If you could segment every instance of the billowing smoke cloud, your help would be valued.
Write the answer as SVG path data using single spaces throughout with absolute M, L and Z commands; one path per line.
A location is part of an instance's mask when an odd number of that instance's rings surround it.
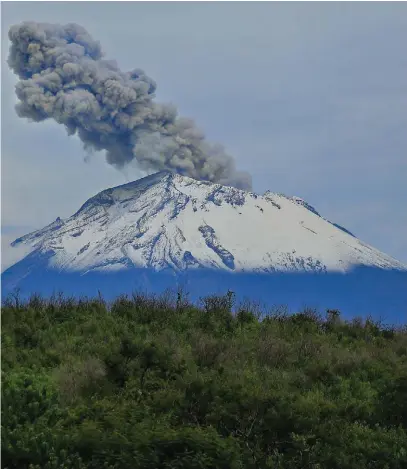
M 87 150 L 105 150 L 107 162 L 121 169 L 135 158 L 142 170 L 169 170 L 198 179 L 211 181 L 247 189 L 251 189 L 251 178 L 248 173 L 236 171 L 234 159 L 226 153 L 221 146 L 208 143 L 203 134 L 190 119 L 179 118 L 175 107 L 154 102 L 156 83 L 139 69 L 128 72 L 122 72 L 114 61 L 102 59 L 101 45 L 91 37 L 83 27 L 75 24 L 62 25 L 28 22 L 10 27 L 9 34 L 11 44 L 8 64 L 20 78 L 15 91 L 20 102 L 16 105 L 17 115 L 39 122 L 50 118 L 66 127 L 68 134 L 77 134 Z

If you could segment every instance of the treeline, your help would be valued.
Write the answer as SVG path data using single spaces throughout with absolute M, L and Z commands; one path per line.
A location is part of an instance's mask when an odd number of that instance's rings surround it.
M 407 469 L 407 328 L 386 327 L 371 320 L 342 320 L 338 311 L 329 311 L 322 317 L 310 309 L 290 316 L 283 311 L 265 312 L 252 303 L 234 304 L 233 294 L 203 299 L 200 306 L 190 304 L 181 292 L 156 297 L 136 294 L 131 297 L 120 297 L 109 305 L 102 299 L 77 299 L 60 296 L 46 300 L 36 296 L 24 302 L 12 296 L 2 305 L 2 468 L 21 469 L 267 469 Z

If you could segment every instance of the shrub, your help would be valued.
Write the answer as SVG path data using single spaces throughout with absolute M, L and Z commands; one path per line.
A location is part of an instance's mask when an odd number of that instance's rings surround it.
M 333 309 L 322 319 L 313 309 L 290 315 L 282 308 L 264 315 L 255 304 L 243 303 L 235 309 L 233 293 L 203 299 L 200 308 L 189 303 L 185 294 L 167 292 L 160 296 L 136 295 L 118 298 L 109 306 L 102 297 L 77 299 L 56 295 L 48 300 L 35 296 L 25 302 L 17 295 L 5 302 L 2 309 L 2 467 L 10 469 L 103 469 L 193 468 L 279 469 L 403 469 L 407 467 L 407 329 L 385 326 L 371 319 L 346 321 Z

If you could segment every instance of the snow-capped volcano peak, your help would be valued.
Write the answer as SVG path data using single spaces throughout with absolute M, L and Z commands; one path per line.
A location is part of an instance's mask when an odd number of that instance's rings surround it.
M 253 271 L 260 272 L 283 271 L 346 271 L 358 265 L 405 269 L 401 263 L 361 242 L 345 229 L 322 218 L 315 209 L 301 199 L 267 192 L 263 196 L 230 187 L 193 179 L 168 172 L 160 172 L 139 180 L 103 191 L 88 200 L 76 213 L 66 220 L 58 219 L 46 227 L 16 240 L 12 246 L 26 246 L 34 256 L 47 256 L 49 266 L 68 271 L 114 270 L 135 267 L 151 267 L 158 270 L 169 268 L 177 271 L 200 267 L 223 269 L 230 271 Z

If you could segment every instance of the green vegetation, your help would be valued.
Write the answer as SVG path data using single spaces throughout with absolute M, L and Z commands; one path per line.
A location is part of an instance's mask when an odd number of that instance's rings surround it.
M 135 296 L 131 298 L 121 297 L 108 306 L 102 299 L 80 300 L 58 297 L 46 301 L 35 296 L 25 303 L 12 298 L 2 306 L 2 467 L 24 469 L 159 469 L 249 469 L 253 468 L 310 469 L 407 469 L 407 328 L 386 328 L 370 320 L 343 321 L 336 311 L 329 311 L 324 319 L 311 310 L 290 316 L 280 312 L 265 315 L 261 321 L 256 305 L 243 304 L 233 308 L 233 295 L 205 298 L 199 308 L 188 303 L 182 295 L 159 297 Z

